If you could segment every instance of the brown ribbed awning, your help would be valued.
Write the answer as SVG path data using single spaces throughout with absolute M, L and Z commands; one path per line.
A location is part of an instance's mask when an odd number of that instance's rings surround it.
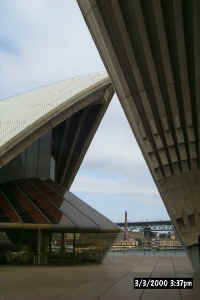
M 45 181 L 35 178 L 30 179 L 23 179 L 5 183 L 0 185 L 0 200 L 1 204 L 0 209 L 0 227 L 17 228 L 45 228 L 54 230 L 59 229 L 65 230 L 72 232 L 114 232 L 119 231 L 119 227 L 85 203 L 73 194 L 68 191 L 63 197 L 63 191 L 61 186 L 49 180 Z

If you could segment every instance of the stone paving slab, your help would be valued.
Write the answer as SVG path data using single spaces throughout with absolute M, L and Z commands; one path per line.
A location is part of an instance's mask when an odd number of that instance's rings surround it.
M 200 277 L 196 276 L 193 272 L 189 261 L 185 255 L 164 256 L 158 255 L 134 255 L 126 254 L 122 255 L 108 254 L 103 263 L 98 265 L 54 267 L 52 266 L 27 266 L 23 267 L 9 266 L 4 266 L 0 267 L 0 300 L 67 300 L 126 300 L 155 300 L 159 299 L 166 300 L 200 300 Z M 132 281 L 136 277 L 193 277 L 195 286 L 193 290 L 180 290 L 176 289 L 170 290 L 158 289 L 160 290 L 143 289 L 139 290 L 133 288 Z
M 147 294 L 143 295 L 141 299 L 144 300 L 161 300 L 159 299 L 168 300 L 183 300 L 180 297 L 180 295 L 172 295 L 174 296 L 167 294 L 168 295 L 161 293 L 159 294 Z

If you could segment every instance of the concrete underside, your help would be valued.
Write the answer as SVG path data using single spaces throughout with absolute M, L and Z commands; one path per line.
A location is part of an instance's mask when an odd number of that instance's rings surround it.
M 168 256 L 146 255 L 121 255 L 109 254 L 101 265 L 80 266 L 72 267 L 0 267 L 0 295 L 2 300 L 25 300 L 46 299 L 51 300 L 55 299 L 60 300 L 68 299 L 85 300 L 154 300 L 160 299 L 165 300 L 198 300 L 200 291 L 200 278 L 194 277 L 189 261 L 185 255 L 172 255 Z M 170 290 L 137 290 L 132 287 L 130 283 L 135 276 L 154 277 L 193 277 L 195 286 L 193 290 L 180 290 L 176 289 Z
M 200 44 L 199 40 L 200 24 L 199 14 L 200 10 L 200 1 L 196 0 L 187 1 L 153 0 L 109 0 L 78 0 L 79 5 L 94 40 L 115 88 L 120 101 L 160 194 L 180 238 L 184 243 L 186 247 L 199 244 L 200 228 L 200 206 L 199 202 L 200 168 L 200 120 L 199 116 L 200 106 L 199 98 L 200 94 L 199 76 L 200 72 Z M 200 264 L 195 261 L 199 261 L 200 253 L 190 255 L 195 268 Z

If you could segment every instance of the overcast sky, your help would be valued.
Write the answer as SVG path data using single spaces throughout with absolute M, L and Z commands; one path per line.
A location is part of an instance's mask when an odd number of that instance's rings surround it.
M 0 99 L 4 99 L 31 89 L 82 74 L 94 73 L 105 70 L 103 64 L 75 0 L 36 0 L 32 1 L 22 0 L 0 0 L 0 9 Z M 168 219 L 168 215 L 158 193 L 121 107 L 118 99 L 115 95 L 88 151 L 77 176 L 72 186 L 71 191 L 79 196 L 99 211 L 114 221 L 122 221 L 124 217 L 124 211 L 128 210 L 128 220 L 159 220 Z

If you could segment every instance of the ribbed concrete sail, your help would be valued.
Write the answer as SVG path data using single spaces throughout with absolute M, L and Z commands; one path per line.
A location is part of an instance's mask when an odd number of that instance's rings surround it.
M 200 1 L 196 0 L 116 0 L 78 0 L 78 2 L 107 70 L 110 75 L 122 105 L 135 135 L 166 207 L 179 234 L 186 246 L 191 247 L 200 243 L 200 171 L 200 87 L 199 83 L 200 65 Z M 200 257 L 198 253 L 195 263 L 200 270 Z
M 53 177 L 57 183 L 61 184 L 68 190 L 71 185 L 95 133 L 110 102 L 114 92 L 109 77 L 104 73 L 100 73 L 90 75 L 77 77 L 34 90 L 5 100 L 0 102 L 0 183 L 19 178 L 38 177 L 44 179 L 50 178 L 50 168 L 53 169 Z

